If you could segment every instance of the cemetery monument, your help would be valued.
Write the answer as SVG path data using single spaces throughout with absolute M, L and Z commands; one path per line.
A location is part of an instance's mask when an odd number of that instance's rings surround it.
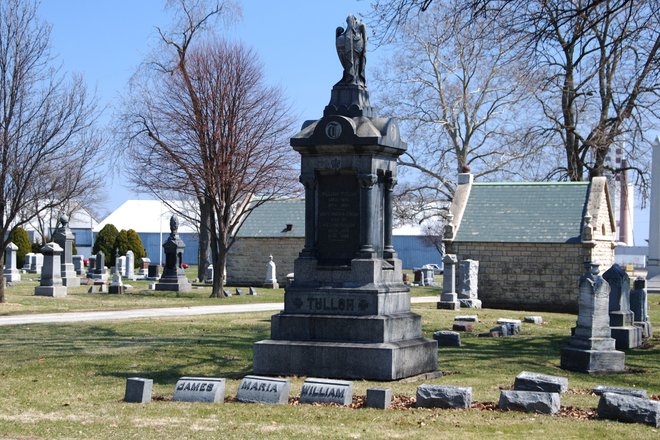
M 332 89 L 330 101 L 321 119 L 305 122 L 301 131 L 291 139 L 291 146 L 302 155 L 300 182 L 305 186 L 305 244 L 294 264 L 295 279 L 285 290 L 284 311 L 272 317 L 270 339 L 257 342 L 254 346 L 254 373 L 264 375 L 290 375 L 377 380 L 393 380 L 437 370 L 437 342 L 422 337 L 420 316 L 411 312 L 409 288 L 402 283 L 402 265 L 392 244 L 392 193 L 397 177 L 397 158 L 406 151 L 406 144 L 400 139 L 397 120 L 378 117 L 370 104 L 365 78 L 366 48 L 366 28 L 354 16 L 348 16 L 346 29 L 337 28 L 336 45 L 344 76 Z
M 192 286 L 187 279 L 182 265 L 183 261 L 182 259 L 185 247 L 185 244 L 178 234 L 178 220 L 173 214 L 170 220 L 170 228 L 171 232 L 167 240 L 163 245 L 165 256 L 165 267 L 159 280 L 155 285 L 155 290 L 187 292 L 192 291 Z
M 62 284 L 68 287 L 76 287 L 80 286 L 80 279 L 77 274 L 72 260 L 73 252 L 73 245 L 75 237 L 68 225 L 69 221 L 68 217 L 65 215 L 60 215 L 59 222 L 60 227 L 56 229 L 53 235 L 53 241 L 57 243 L 63 250 L 61 265 L 61 270 Z
M 16 267 L 16 252 L 19 248 L 13 242 L 9 242 L 5 250 L 5 268 L 3 272 L 6 282 L 16 282 L 21 281 L 21 276 L 20 272 Z
M 56 242 L 49 242 L 41 250 L 44 256 L 43 265 L 41 271 L 41 276 L 40 285 L 35 288 L 35 296 L 64 297 L 67 295 L 67 286 L 63 285 L 61 274 L 61 255 L 63 250 Z
M 647 291 L 650 293 L 660 293 L 660 135 L 654 140 L 653 147 L 651 167 L 651 184 L 649 233 L 648 248 L 647 273 Z

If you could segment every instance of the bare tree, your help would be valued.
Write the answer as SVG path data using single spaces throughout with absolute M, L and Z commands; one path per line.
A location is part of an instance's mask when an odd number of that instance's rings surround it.
M 0 233 L 4 250 L 11 231 L 45 212 L 81 195 L 99 167 L 93 165 L 104 143 L 94 128 L 96 114 L 95 102 L 89 98 L 81 77 L 67 78 L 52 66 L 52 57 L 49 51 L 50 28 L 37 17 L 35 2 L 20 0 L 0 1 L 0 186 Z M 0 277 L 0 302 L 4 302 L 4 284 Z M 0 264 L 4 259 L 4 253 L 0 253 Z
M 210 247 L 214 265 L 213 296 L 220 297 L 227 254 L 244 220 L 255 208 L 274 198 L 290 194 L 294 183 L 291 155 L 293 151 L 287 144 L 292 128 L 287 106 L 279 90 L 265 85 L 262 70 L 254 53 L 239 44 L 209 38 L 204 41 L 195 41 L 196 34 L 213 15 L 221 12 L 219 7 L 207 14 L 197 15 L 182 2 L 184 28 L 173 37 L 160 32 L 168 57 L 150 65 L 148 76 L 142 76 L 132 95 L 131 105 L 124 118 L 129 127 L 133 178 L 141 185 L 167 187 L 171 190 L 194 195 L 200 203 L 201 222 L 207 220 L 210 231 Z
M 392 35 L 392 63 L 377 73 L 377 84 L 380 91 L 379 102 L 383 103 L 385 112 L 400 119 L 409 141 L 409 149 L 399 160 L 400 165 L 416 171 L 420 177 L 402 185 L 398 193 L 399 217 L 421 221 L 438 215 L 440 211 L 452 198 L 456 182 L 456 174 L 469 169 L 477 176 L 486 179 L 490 177 L 535 175 L 539 171 L 534 167 L 522 167 L 523 163 L 532 162 L 538 149 L 526 141 L 525 135 L 529 133 L 532 119 L 527 111 L 534 78 L 524 76 L 520 61 L 501 34 L 490 28 L 487 20 L 473 19 L 460 13 L 463 3 L 459 1 L 431 3 L 425 13 L 400 25 L 398 33 Z

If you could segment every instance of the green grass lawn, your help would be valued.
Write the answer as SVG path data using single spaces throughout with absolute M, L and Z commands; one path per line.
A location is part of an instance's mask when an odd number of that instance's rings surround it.
M 307 405 L 268 406 L 233 402 L 240 379 L 251 372 L 252 343 L 269 337 L 269 312 L 258 313 L 91 323 L 0 327 L 0 438 L 39 439 L 135 439 L 354 438 L 373 439 L 396 438 L 414 439 L 459 438 L 529 438 L 550 435 L 554 438 L 645 439 L 658 438 L 658 430 L 648 426 L 590 419 L 483 410 L 393 409 L 388 411 Z M 369 387 L 391 387 L 394 394 L 412 397 L 421 382 L 473 387 L 473 400 L 480 402 L 497 402 L 500 388 L 510 388 L 516 375 L 524 370 L 569 377 L 570 392 L 561 395 L 562 406 L 593 411 L 599 399 L 587 391 L 597 384 L 644 388 L 656 396 L 660 393 L 660 338 L 656 335 L 645 347 L 626 352 L 627 374 L 593 376 L 559 370 L 559 351 L 567 342 L 575 315 L 543 313 L 544 325 L 523 324 L 522 335 L 509 338 L 477 338 L 477 333 L 491 328 L 499 317 L 522 318 L 526 312 L 484 309 L 477 312 L 481 320 L 472 334 L 463 334 L 463 348 L 438 349 L 439 369 L 446 374 L 440 378 L 414 383 L 354 381 L 354 395 L 364 395 Z M 227 377 L 226 404 L 170 402 L 176 380 L 182 376 Z M 146 405 L 122 403 L 126 377 L 139 376 L 153 379 L 155 400 Z M 455 312 L 436 310 L 433 303 L 413 307 L 423 317 L 423 331 L 428 338 L 434 330 L 450 329 Z M 660 297 L 650 295 L 652 322 L 660 322 Z M 298 397 L 304 378 L 292 378 L 291 397 Z
M 124 280 L 124 284 L 130 284 L 133 289 L 128 289 L 125 295 L 89 294 L 87 285 L 69 289 L 65 298 L 34 297 L 34 290 L 38 283 L 38 274 L 22 274 L 22 281 L 5 289 L 6 303 L 0 305 L 0 316 L 33 313 L 47 313 L 77 311 L 121 310 L 128 309 L 168 307 L 181 307 L 211 305 L 278 302 L 283 302 L 284 289 L 268 289 L 257 287 L 258 296 L 249 296 L 247 287 L 240 287 L 246 295 L 242 296 L 235 295 L 230 298 L 210 298 L 211 286 L 201 283 L 194 283 L 192 292 L 182 293 L 149 290 L 148 285 L 156 281 L 139 280 L 135 281 Z M 431 296 L 440 294 L 440 287 L 411 287 L 411 296 Z M 186 271 L 189 280 L 196 278 L 196 266 L 191 266 Z M 227 288 L 233 295 L 235 287 L 229 285 Z

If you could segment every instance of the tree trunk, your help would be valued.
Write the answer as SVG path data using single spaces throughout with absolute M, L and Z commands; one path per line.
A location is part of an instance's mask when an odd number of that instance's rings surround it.
M 207 268 L 211 262 L 210 256 L 211 250 L 211 219 L 213 206 L 212 202 L 200 198 L 200 216 L 199 235 L 198 258 L 198 280 L 204 280 Z

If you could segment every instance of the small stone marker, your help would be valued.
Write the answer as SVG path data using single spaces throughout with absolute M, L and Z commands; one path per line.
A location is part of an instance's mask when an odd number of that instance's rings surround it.
M 434 407 L 441 408 L 469 408 L 471 404 L 472 394 L 472 387 L 461 387 L 423 384 L 417 388 L 416 399 L 416 407 L 432 408 Z
M 433 337 L 438 343 L 438 347 L 461 347 L 461 342 L 460 333 L 453 331 L 437 331 L 433 333 Z
M 257 290 L 253 287 L 249 287 L 249 295 L 256 296 L 257 294 Z
M 490 329 L 488 333 L 484 334 L 483 335 L 483 336 L 490 337 L 504 337 L 511 336 L 510 330 L 507 324 L 501 324 L 501 325 L 497 325 L 497 326 Z M 478 336 L 482 336 L 481 334 Z
M 523 371 L 516 378 L 514 384 L 514 390 L 519 391 L 537 391 L 549 393 L 560 393 L 568 391 L 568 378 Z
M 600 396 L 606 393 L 613 393 L 626 395 L 634 397 L 647 398 L 647 391 L 643 389 L 638 389 L 621 387 L 611 386 L 598 385 L 593 389 L 593 393 Z
M 351 381 L 334 380 L 314 378 L 307 378 L 303 385 L 300 396 L 300 403 L 336 403 L 340 405 L 349 405 L 352 401 L 353 385 Z
M 226 297 L 232 297 L 231 291 L 230 293 L 227 289 L 223 289 L 223 296 Z
M 242 289 L 238 288 L 235 288 L 235 291 L 236 295 L 241 296 L 243 296 L 243 292 Z
M 124 401 L 131 403 L 148 403 L 151 401 L 152 397 L 153 380 L 144 378 L 134 377 L 127 378 Z
M 182 377 L 176 382 L 173 401 L 198 402 L 224 403 L 225 387 L 225 378 L 188 377 Z
M 521 324 L 521 320 L 515 319 L 504 318 L 500 318 L 497 320 L 497 324 L 517 324 L 519 327 Z
M 392 398 L 392 392 L 391 388 L 367 388 L 366 403 L 366 407 L 373 408 L 382 409 L 386 409 L 390 406 Z
M 459 315 L 454 318 L 454 321 L 473 322 L 479 322 L 478 317 L 477 315 Z
M 502 410 L 511 410 L 529 412 L 533 412 L 543 414 L 556 414 L 560 408 L 560 397 L 558 393 L 530 391 L 501 390 L 499 402 L 499 408 Z
M 455 331 L 472 332 L 473 330 L 473 324 L 470 322 L 454 322 L 452 329 Z
M 660 401 L 657 401 L 615 393 L 604 393 L 599 400 L 598 409 L 598 418 L 617 420 L 625 422 L 642 423 L 656 427 L 660 427 Z
M 267 377 L 247 375 L 243 378 L 238 389 L 237 396 L 237 400 L 241 402 L 265 403 L 274 404 L 284 404 L 288 403 L 290 387 L 290 380 Z
M 542 324 L 543 322 L 543 318 L 540 316 L 525 316 L 524 318 L 524 322 L 527 323 L 538 324 Z

